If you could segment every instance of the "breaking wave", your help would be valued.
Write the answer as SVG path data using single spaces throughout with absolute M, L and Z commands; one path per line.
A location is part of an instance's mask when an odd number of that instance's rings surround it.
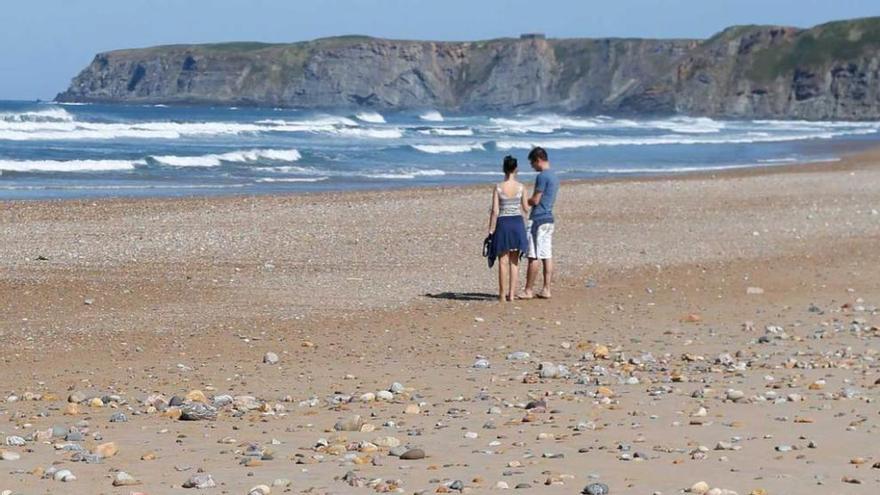
M 401 180 L 410 180 L 418 178 L 416 177 L 439 176 L 447 175 L 445 171 L 436 169 L 412 169 L 410 170 L 402 170 L 374 173 L 370 173 L 360 174 L 364 177 L 372 179 Z
M 485 149 L 482 143 L 473 143 L 471 144 L 463 144 L 457 145 L 453 144 L 443 145 L 412 145 L 412 148 L 425 153 L 436 154 L 440 154 L 463 153 L 475 151 L 484 151 Z
M 696 137 L 689 138 L 680 136 L 672 135 L 653 137 L 633 137 L 627 138 L 605 137 L 599 137 L 563 139 L 556 138 L 552 139 L 528 141 L 517 141 L 503 140 L 495 142 L 496 147 L 501 150 L 518 149 L 527 149 L 538 146 L 557 150 L 592 147 L 615 146 L 691 145 L 736 144 L 764 143 L 826 139 L 850 135 L 872 134 L 877 132 L 877 128 L 866 128 L 864 129 L 852 129 L 844 131 L 835 131 L 793 134 L 784 134 L 774 135 L 756 132 L 722 137 L 712 137 L 708 138 Z
M 424 113 L 419 116 L 420 119 L 424 121 L 435 122 L 440 122 L 444 121 L 444 117 L 440 112 L 435 110 L 431 110 Z
M 356 114 L 356 118 L 364 122 L 371 123 L 386 123 L 385 119 L 380 113 L 376 112 L 361 112 Z
M 248 162 L 254 162 L 262 160 L 289 162 L 295 162 L 301 158 L 299 151 L 294 149 L 255 149 L 251 150 L 241 150 L 218 154 L 210 154 L 194 156 L 180 156 L 174 155 L 150 156 L 151 159 L 163 165 L 175 167 L 213 167 L 220 166 L 222 162 L 231 162 L 235 163 Z
M 70 122 L 74 120 L 74 116 L 62 108 L 54 107 L 50 107 L 44 109 L 31 111 L 17 112 L 6 112 L 0 113 L 0 121 L 7 122 Z
M 428 128 L 416 131 L 422 134 L 440 136 L 447 136 L 451 137 L 462 136 L 472 136 L 474 133 L 472 129 L 468 128 Z
M 334 134 L 363 139 L 367 138 L 382 139 L 398 139 L 403 137 L 403 131 L 398 128 L 358 128 L 345 127 L 341 128 L 335 128 L 330 132 Z
M 100 172 L 126 170 L 134 169 L 136 165 L 142 165 L 143 161 L 117 160 L 70 160 L 66 161 L 56 160 L 0 160 L 0 171 L 19 172 Z

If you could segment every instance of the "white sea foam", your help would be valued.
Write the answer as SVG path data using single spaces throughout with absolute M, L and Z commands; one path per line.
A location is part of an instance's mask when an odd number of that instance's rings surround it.
M 329 178 L 323 175 L 322 177 L 292 177 L 272 178 L 270 177 L 257 179 L 257 182 L 264 183 L 291 182 L 294 183 L 311 183 L 323 181 Z
M 18 121 L 0 120 L 0 140 L 28 141 L 33 140 L 102 140 L 126 138 L 135 139 L 177 139 L 183 136 L 232 135 L 246 133 L 254 133 L 266 130 L 266 127 L 253 124 L 226 122 L 150 122 L 124 123 L 103 123 L 72 121 Z
M 758 162 L 763 163 L 792 163 L 797 161 L 797 159 L 793 157 L 786 157 L 782 158 L 759 159 Z
M 322 127 L 329 126 L 348 126 L 355 127 L 359 125 L 357 121 L 346 117 L 330 115 L 317 115 L 306 119 L 300 120 L 270 119 L 258 120 L 255 124 L 269 125 L 292 126 L 301 126 L 305 127 L 314 126 Z
M 25 172 L 82 172 L 105 171 L 127 170 L 134 169 L 136 165 L 144 164 L 142 161 L 118 160 L 70 160 L 66 161 L 56 160 L 0 160 L 0 171 Z
M 153 160 L 167 166 L 178 167 L 213 167 L 220 166 L 222 162 L 250 162 L 262 160 L 293 162 L 299 160 L 301 156 L 297 149 L 254 149 L 252 150 L 240 150 L 217 154 L 209 154 L 194 156 L 179 156 L 175 155 L 151 156 Z
M 594 137 L 565 139 L 559 138 L 529 141 L 520 141 L 502 140 L 496 142 L 496 147 L 501 150 L 516 149 L 528 149 L 535 146 L 541 146 L 552 149 L 567 149 L 591 147 L 618 146 L 684 145 L 715 144 L 740 144 L 778 142 L 825 139 L 831 139 L 839 136 L 877 133 L 876 129 L 865 128 L 844 130 L 835 132 L 831 131 L 794 134 L 771 134 L 767 135 L 739 134 L 715 137 L 687 137 L 671 135 L 652 137 Z
M 444 117 L 440 112 L 435 110 L 431 110 L 424 113 L 419 116 L 421 120 L 433 122 L 440 122 L 444 121 Z
M 267 132 L 321 132 L 332 133 L 349 128 L 356 129 L 359 123 L 349 118 L 329 115 L 300 120 L 291 121 L 272 119 L 252 123 L 220 121 L 216 122 L 185 122 L 153 121 L 122 123 L 92 122 L 76 120 L 73 115 L 61 108 L 54 107 L 37 111 L 0 114 L 0 140 L 28 141 L 33 140 L 98 140 L 121 139 L 177 139 L 187 136 L 209 136 L 251 134 Z M 394 130 L 375 130 L 377 135 L 394 134 Z M 342 131 L 358 134 L 359 130 Z
M 66 184 L 5 186 L 0 185 L 0 190 L 109 190 L 155 190 L 198 189 L 216 189 L 239 188 L 251 185 L 247 183 L 207 184 L 148 184 L 139 185 L 104 185 L 100 184 L 90 185 L 72 185 Z
M 345 127 L 341 128 L 335 128 L 329 133 L 363 139 L 400 139 L 403 135 L 403 131 L 398 128 L 384 128 L 380 129 L 376 128 L 356 128 Z
M 800 160 L 787 158 L 758 160 L 758 164 L 735 164 L 695 166 L 686 166 L 659 168 L 648 167 L 642 168 L 637 167 L 633 168 L 610 168 L 596 171 L 601 173 L 616 174 L 652 174 L 675 173 L 684 173 L 708 171 L 716 171 L 731 170 L 753 168 L 766 168 L 774 166 L 781 166 L 787 163 L 798 161 L 802 163 L 812 163 L 837 162 L 841 158 L 835 157 L 833 158 L 820 158 L 800 161 Z
M 418 130 L 419 133 L 428 135 L 445 136 L 453 137 L 460 136 L 471 136 L 474 134 L 472 129 L 468 128 L 431 128 L 427 129 L 422 129 Z
M 385 119 L 380 113 L 376 112 L 364 111 L 366 112 L 360 112 L 356 114 L 356 118 L 359 120 L 370 123 L 386 123 Z
M 506 133 L 534 133 L 549 134 L 561 129 L 587 129 L 599 127 L 601 125 L 608 125 L 608 122 L 597 118 L 583 118 L 564 116 L 554 114 L 526 116 L 514 118 L 491 118 L 489 121 L 497 127 L 489 129 L 492 131 Z
M 374 179 L 399 180 L 411 180 L 419 177 L 442 176 L 447 175 L 445 171 L 437 169 L 405 169 L 385 172 L 371 173 L 365 173 L 361 175 L 364 177 Z
M 470 144 L 449 144 L 445 145 L 435 144 L 413 145 L 411 146 L 415 149 L 422 152 L 432 154 L 441 154 L 464 153 L 474 151 L 484 151 L 485 149 L 481 143 L 472 143 Z
M 74 120 L 74 116 L 62 108 L 56 107 L 48 107 L 43 109 L 30 111 L 16 112 L 6 112 L 0 113 L 0 121 L 9 122 L 70 122 Z
M 647 126 L 659 129 L 667 130 L 678 133 L 687 134 L 704 134 L 721 132 L 725 127 L 725 123 L 704 117 L 676 117 L 671 119 L 650 121 L 646 122 Z

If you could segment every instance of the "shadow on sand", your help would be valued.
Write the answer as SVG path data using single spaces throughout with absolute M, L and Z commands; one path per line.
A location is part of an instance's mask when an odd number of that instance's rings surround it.
M 425 297 L 437 299 L 443 299 L 459 301 L 492 301 L 498 298 L 497 294 L 466 292 L 442 292 L 438 293 L 426 293 Z

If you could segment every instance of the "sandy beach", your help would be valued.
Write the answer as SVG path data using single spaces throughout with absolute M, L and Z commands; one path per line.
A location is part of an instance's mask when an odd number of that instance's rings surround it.
M 564 183 L 557 205 L 556 254 L 559 276 L 552 301 L 495 302 L 496 276 L 479 256 L 492 186 L 277 196 L 8 202 L 0 207 L 0 492 L 22 494 L 321 493 L 486 493 L 510 488 L 529 493 L 602 493 L 600 483 L 613 493 L 874 494 L 880 489 L 878 390 L 880 275 L 880 151 L 868 151 L 836 162 L 669 177 Z M 184 489 L 189 482 L 217 486 Z

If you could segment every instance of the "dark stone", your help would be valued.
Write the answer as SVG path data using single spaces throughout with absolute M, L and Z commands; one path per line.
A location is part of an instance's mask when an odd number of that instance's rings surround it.
M 590 483 L 580 492 L 584 495 L 606 495 L 610 493 L 610 489 L 606 484 L 600 483 Z

